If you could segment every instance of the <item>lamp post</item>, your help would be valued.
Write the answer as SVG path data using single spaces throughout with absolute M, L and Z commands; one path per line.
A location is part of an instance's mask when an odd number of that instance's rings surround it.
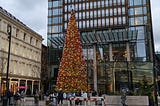
M 8 25 L 7 28 L 7 32 L 9 41 L 8 54 L 7 65 L 6 78 L 6 93 L 5 91 L 6 95 L 5 96 L 7 97 L 3 98 L 3 106 L 7 106 L 8 98 L 7 99 L 8 94 L 7 96 L 9 89 L 9 83 L 8 79 L 9 69 L 10 55 L 11 39 L 11 34 L 12 30 L 11 25 Z
M 9 69 L 10 58 L 10 54 L 11 40 L 11 33 L 12 29 L 10 25 L 8 25 L 7 28 L 8 37 L 9 41 L 8 54 L 7 66 L 6 79 L 6 84 L 7 92 L 9 89 L 9 83 L 8 79 Z

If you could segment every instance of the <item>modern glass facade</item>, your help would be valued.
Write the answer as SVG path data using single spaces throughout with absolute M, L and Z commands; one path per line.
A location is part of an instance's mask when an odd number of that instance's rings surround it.
M 49 48 L 49 64 L 51 83 L 50 89 L 53 89 L 56 82 L 57 73 L 63 47 L 64 40 L 65 34 L 67 30 L 67 25 L 69 21 L 70 11 L 73 7 L 76 13 L 77 24 L 81 35 L 81 39 L 83 46 L 83 50 L 85 58 L 86 58 L 88 75 L 88 85 L 98 91 L 100 90 L 108 94 L 115 94 L 120 92 L 121 88 L 126 87 L 134 91 L 137 87 L 138 89 L 144 75 L 146 76 L 149 83 L 153 85 L 153 54 L 154 50 L 153 43 L 152 27 L 150 5 L 150 0 L 92 0 L 48 0 L 48 40 L 47 44 Z

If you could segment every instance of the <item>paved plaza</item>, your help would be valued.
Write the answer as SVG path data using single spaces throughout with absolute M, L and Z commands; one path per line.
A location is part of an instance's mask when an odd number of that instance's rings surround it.
M 34 98 L 33 97 L 31 98 L 26 98 L 26 100 L 24 101 L 17 101 L 19 102 L 13 105 L 7 105 L 10 106 L 56 106 L 54 105 L 50 105 L 52 104 L 45 105 L 47 104 L 45 100 L 43 100 L 39 101 L 39 104 L 38 105 L 34 103 Z M 62 102 L 64 103 L 63 106 L 67 106 L 68 104 L 69 103 L 65 100 Z M 3 101 L 1 101 L 0 104 L 0 106 L 3 106 Z M 14 103 L 15 103 L 15 102 L 14 101 Z M 61 106 L 61 105 L 60 104 L 60 106 Z

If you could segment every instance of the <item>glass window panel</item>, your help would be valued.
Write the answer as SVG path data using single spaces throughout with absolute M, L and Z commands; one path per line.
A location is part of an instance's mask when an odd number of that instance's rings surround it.
M 87 1 L 86 5 L 86 9 L 89 9 L 89 3 Z
M 125 7 L 122 7 L 122 14 L 125 14 Z
M 117 25 L 117 17 L 114 17 L 114 25 Z
M 65 29 L 67 29 L 67 23 L 65 23 Z
M 110 9 L 110 16 L 113 16 L 113 11 L 114 10 Z
M 146 46 L 145 48 L 145 43 L 144 42 L 142 43 L 137 43 L 137 48 L 138 52 L 137 50 L 137 56 L 142 59 L 143 59 L 144 62 L 146 59 L 146 49 L 145 51 Z
M 122 5 L 125 5 L 125 0 L 122 0 Z
M 98 19 L 98 26 L 101 26 L 101 19 Z
M 112 44 L 112 52 L 114 61 L 125 61 L 126 59 L 125 52 L 126 54 L 126 44 Z
M 109 1 L 110 6 L 112 6 L 112 0 Z
M 85 19 L 85 12 L 83 12 L 83 19 Z
M 98 17 L 101 17 L 101 12 L 102 11 L 98 10 Z
M 94 7 L 95 9 L 97 5 L 95 4 L 98 2 L 94 2 Z
M 48 10 L 48 16 L 52 16 L 52 10 Z
M 87 23 L 87 27 L 89 27 L 89 21 L 88 19 L 86 25 Z
M 145 7 L 143 7 L 143 14 L 147 14 L 147 8 Z
M 149 23 L 147 21 L 147 16 L 144 16 L 144 24 L 145 24 Z
M 82 22 L 80 20 L 79 24 L 79 28 L 82 28 Z
M 97 15 L 97 11 L 95 9 L 94 13 L 94 17 L 98 16 Z
M 85 25 L 85 21 L 83 21 L 83 28 L 85 28 L 86 24 Z
M 121 24 L 122 22 L 122 18 L 120 17 L 118 17 L 118 24 Z
M 85 10 L 85 3 L 83 3 L 82 9 Z
M 52 18 L 48 18 L 48 24 L 52 24 Z
M 105 3 L 106 7 L 108 7 L 108 0 L 106 0 Z
M 105 26 L 105 19 L 102 19 L 102 26 Z
M 90 26 L 93 27 L 93 20 L 90 20 Z
M 53 1 L 53 7 L 58 7 L 59 6 L 58 2 L 60 1 Z
M 143 14 L 142 11 L 142 7 L 138 8 L 135 8 L 135 15 L 138 15 Z
M 97 20 L 95 18 L 94 22 L 94 26 L 97 27 Z
M 133 6 L 133 1 L 135 0 L 129 0 L 129 6 Z
M 134 0 L 134 5 L 142 5 L 142 0 Z
M 52 8 L 52 1 L 51 1 L 49 2 L 48 3 L 48 8 Z
M 109 13 L 107 8 L 106 11 L 106 16 L 109 16 Z
M 122 4 L 121 3 L 121 0 L 117 0 L 118 5 Z
M 90 2 L 90 8 L 93 8 L 92 2 Z
M 101 7 L 100 1 L 98 1 L 98 7 Z
M 124 15 L 123 20 L 123 24 L 126 24 L 126 17 Z
M 134 18 L 130 18 L 129 21 L 130 25 L 134 25 Z
M 146 0 L 143 0 L 143 4 L 146 5 Z
M 114 15 L 117 15 L 117 10 L 118 9 L 114 8 Z
M 121 8 L 118 8 L 118 15 L 121 15 Z
M 90 18 L 93 18 L 93 11 L 90 11 Z
M 109 23 L 109 18 L 106 18 L 106 24 L 108 27 Z
M 129 13 L 130 17 L 132 15 L 134 15 L 134 9 L 132 8 L 129 9 Z
M 106 11 L 102 10 L 102 17 L 105 16 L 105 12 Z
M 83 13 L 79 12 L 79 19 L 82 19 L 82 14 Z
M 59 23 L 59 21 L 58 17 L 54 17 L 53 20 L 53 24 L 55 24 Z
M 110 25 L 113 25 L 113 18 L 110 18 Z
M 143 17 L 135 17 L 135 25 L 139 25 L 143 24 Z
M 89 18 L 89 11 L 86 12 L 86 17 Z

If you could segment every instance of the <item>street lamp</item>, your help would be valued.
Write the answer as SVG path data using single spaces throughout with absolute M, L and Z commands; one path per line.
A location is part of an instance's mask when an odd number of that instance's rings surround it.
M 3 106 L 7 106 L 8 98 L 7 99 L 8 94 L 7 96 L 9 89 L 9 83 L 8 79 L 9 69 L 10 55 L 11 39 L 11 34 L 12 30 L 11 25 L 8 25 L 7 28 L 7 32 L 9 41 L 8 54 L 7 66 L 6 77 L 6 93 L 5 91 L 6 95 L 4 96 L 6 96 L 3 100 Z
M 7 92 L 9 89 L 9 83 L 8 79 L 9 69 L 10 58 L 10 54 L 11 40 L 11 35 L 12 29 L 10 25 L 8 25 L 7 28 L 8 37 L 9 41 L 8 54 L 7 66 L 6 79 L 6 84 Z

